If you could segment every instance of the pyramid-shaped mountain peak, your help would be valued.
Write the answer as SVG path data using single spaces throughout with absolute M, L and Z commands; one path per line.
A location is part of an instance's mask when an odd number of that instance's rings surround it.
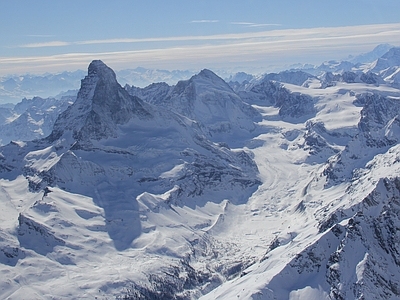
M 220 77 L 212 71 L 208 69 L 202 69 L 198 74 L 193 76 L 192 79 L 196 80 L 201 78 L 201 79 L 213 82 L 214 84 L 219 83 L 219 84 L 224 86 L 229 87 L 229 85 Z
M 203 69 L 203 71 L 202 69 L 198 75 L 203 77 L 212 78 L 217 77 L 219 78 L 214 72 L 208 69 Z
M 110 68 L 103 62 L 100 60 L 94 60 L 89 64 L 88 71 L 88 76 L 94 75 L 107 81 L 108 82 L 117 82 L 115 72 Z
M 71 131 L 74 137 L 79 140 L 98 139 L 115 136 L 116 125 L 122 125 L 129 121 L 132 117 L 136 116 L 141 118 L 152 115 L 143 107 L 144 104 L 138 97 L 130 96 L 122 86 L 117 82 L 115 72 L 100 60 L 93 60 L 88 67 L 88 75 L 82 80 L 77 99 L 71 107 L 59 116 L 55 123 L 51 139 L 59 138 L 65 131 Z
M 96 100 L 96 95 L 103 94 L 107 91 L 109 92 L 118 90 L 122 88 L 117 81 L 115 72 L 104 63 L 100 60 L 93 60 L 88 67 L 88 75 L 83 79 L 81 83 L 81 87 L 79 92 L 81 95 L 78 94 L 78 98 L 84 98 L 87 100 Z

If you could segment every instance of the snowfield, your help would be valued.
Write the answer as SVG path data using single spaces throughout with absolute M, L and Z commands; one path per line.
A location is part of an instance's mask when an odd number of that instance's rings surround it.
M 400 92 L 393 83 L 372 84 L 339 80 L 324 86 L 324 77 L 307 77 L 302 73 L 284 74 L 295 84 L 260 78 L 234 90 L 224 81 L 207 69 L 175 86 L 153 85 L 151 89 L 123 88 L 117 83 L 115 73 L 100 61 L 92 61 L 75 102 L 59 115 L 48 137 L 26 142 L 12 142 L 0 148 L 0 299 L 11 299 L 400 299 Z M 393 52 L 384 62 L 395 66 Z M 309 79 L 318 80 L 319 84 L 311 85 Z M 308 85 L 297 84 L 304 79 Z

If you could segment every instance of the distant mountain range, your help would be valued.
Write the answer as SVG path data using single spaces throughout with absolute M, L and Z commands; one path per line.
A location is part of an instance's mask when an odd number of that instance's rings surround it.
M 0 103 L 16 103 L 25 98 L 41 97 L 42 98 L 52 97 L 59 98 L 61 94 L 71 90 L 77 92 L 80 85 L 80 81 L 85 74 L 84 70 L 80 70 L 73 72 L 65 72 L 57 74 L 31 75 L 32 74 L 18 75 L 11 75 L 0 78 Z M 138 67 L 139 68 L 121 70 L 116 72 L 117 78 L 121 85 L 129 84 L 138 87 L 145 87 L 153 83 L 164 82 L 170 85 L 175 85 L 178 81 L 188 79 L 196 73 L 195 71 L 181 70 L 157 70 Z M 346 61 L 337 62 L 335 61 L 326 62 L 319 66 L 309 65 L 297 65 L 295 69 L 304 71 L 314 75 L 320 75 L 321 72 L 328 71 L 334 72 L 343 71 L 348 71 L 355 66 L 365 63 L 370 63 L 376 60 L 385 54 L 393 46 L 388 44 L 381 44 L 370 52 L 351 57 Z M 233 73 L 221 70 L 216 71 L 226 82 L 238 82 L 249 81 L 257 77 L 257 76 L 243 72 Z
M 65 72 L 58 74 L 30 75 L 15 76 L 11 75 L 0 78 L 0 103 L 16 103 L 20 101 L 24 98 L 42 97 L 43 98 L 52 97 L 59 98 L 59 95 L 69 91 L 73 91 L 77 92 L 79 88 L 81 79 L 85 76 L 85 71 L 79 70 L 74 72 Z M 188 71 L 180 71 L 154 70 L 142 68 L 128 69 L 117 72 L 118 79 L 121 84 L 134 84 L 137 86 L 144 87 L 155 82 L 165 82 L 169 84 L 174 84 L 183 79 L 187 79 L 195 73 Z

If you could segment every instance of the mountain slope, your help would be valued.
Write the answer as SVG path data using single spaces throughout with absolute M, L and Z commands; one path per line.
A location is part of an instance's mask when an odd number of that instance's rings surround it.
M 121 88 L 114 72 L 100 61 L 92 61 L 75 102 L 59 116 L 49 137 L 31 142 L 13 142 L 0 148 L 0 221 L 0 293 L 2 298 L 55 298 L 196 299 L 390 299 L 399 298 L 398 212 L 400 200 L 399 183 L 399 90 L 384 82 L 377 85 L 355 80 L 343 80 L 343 76 L 331 76 L 329 85 L 297 85 L 268 80 L 252 81 L 237 94 L 220 78 L 207 69 L 178 85 L 155 84 L 145 89 Z
M 8 222 L 7 229 L 2 231 L 3 241 L 1 248 L 2 274 L 11 281 L 2 296 L 20 297 L 28 291 L 35 297 L 50 297 L 54 295 L 65 299 L 71 296 L 91 297 L 120 292 L 132 282 L 139 282 L 153 278 L 164 266 L 184 272 L 188 267 L 186 261 L 190 255 L 193 243 L 207 233 L 207 228 L 211 227 L 229 202 L 237 204 L 244 203 L 259 184 L 257 168 L 248 153 L 242 150 L 232 150 L 207 140 L 195 121 L 169 111 L 163 111 L 130 95 L 116 82 L 114 72 L 98 60 L 90 64 L 77 99 L 72 106 L 59 116 L 49 137 L 41 140 L 23 143 L 14 142 L 1 148 L 1 161 L 0 166 L 3 201 L 8 208 L 0 217 Z M 86 291 L 79 292 L 70 285 L 54 290 L 65 278 L 64 273 L 78 274 L 77 270 L 89 266 L 102 269 L 113 281 L 96 284 L 96 273 L 87 273 L 81 282 L 92 282 Z M 21 274 L 21 280 L 29 282 L 27 291 L 12 280 L 27 263 L 33 264 L 35 271 L 41 264 L 52 270 L 32 278 L 30 274 Z M 133 257 L 144 263 L 149 258 L 165 257 L 157 263 L 138 265 L 135 273 L 130 262 L 114 273 L 110 261 L 121 255 L 126 262 Z M 18 207 L 14 205 L 20 197 L 24 198 Z

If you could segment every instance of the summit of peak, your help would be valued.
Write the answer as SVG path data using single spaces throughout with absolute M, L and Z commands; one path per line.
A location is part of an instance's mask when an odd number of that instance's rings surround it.
M 88 71 L 88 75 L 96 75 L 103 78 L 107 79 L 107 81 L 112 80 L 112 81 L 116 81 L 116 75 L 114 71 L 106 65 L 103 61 L 99 60 L 94 60 L 89 64 Z
M 204 75 L 202 76 L 206 76 L 209 75 L 207 76 L 213 75 L 211 76 L 216 76 L 216 74 L 210 70 L 208 69 L 202 69 L 199 74 Z
M 202 69 L 198 75 L 199 76 L 204 78 L 213 79 L 217 78 L 219 79 L 223 79 L 221 78 L 212 71 L 208 69 L 203 69 L 203 71 Z
M 106 66 L 106 64 L 101 60 L 94 60 L 89 64 L 89 68 L 93 67 L 102 66 Z
M 227 83 L 220 77 L 212 71 L 208 69 L 202 69 L 198 74 L 193 76 L 192 79 L 196 84 L 202 84 L 206 83 L 207 85 L 211 83 L 214 85 L 216 85 L 225 90 L 231 90 L 231 89 Z

